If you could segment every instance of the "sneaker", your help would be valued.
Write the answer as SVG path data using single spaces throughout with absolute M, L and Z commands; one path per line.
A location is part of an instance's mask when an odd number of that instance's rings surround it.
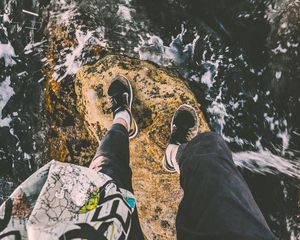
M 129 113 L 130 117 L 130 122 L 129 139 L 130 139 L 134 138 L 137 134 L 138 132 L 138 128 L 135 119 L 134 119 L 132 114 L 131 109 L 133 98 L 133 93 L 131 85 L 127 78 L 123 77 L 124 76 L 116 75 L 118 76 L 114 77 L 109 87 L 108 92 L 111 102 L 111 107 L 113 114 L 113 118 L 115 118 L 115 115 L 119 112 L 123 111 L 127 111 Z
M 198 131 L 198 119 L 196 111 L 192 106 L 185 104 L 179 107 L 174 114 L 171 123 L 171 134 L 168 147 L 167 148 L 163 160 L 163 166 L 167 171 L 172 173 L 176 172 L 174 165 L 174 160 L 176 164 L 175 156 L 177 155 L 172 154 L 172 149 L 176 149 L 177 153 L 178 146 L 188 142 L 197 135 Z

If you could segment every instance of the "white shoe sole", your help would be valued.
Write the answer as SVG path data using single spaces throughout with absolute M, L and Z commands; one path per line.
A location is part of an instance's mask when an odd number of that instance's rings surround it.
M 130 90 L 130 96 L 131 96 L 129 104 L 130 111 L 131 111 L 133 99 L 133 91 L 130 81 L 127 79 L 128 78 L 122 75 L 119 76 L 121 76 L 125 79 L 126 79 L 128 85 Z M 138 126 L 133 116 L 132 117 L 133 124 L 135 125 L 136 132 L 135 130 L 135 133 L 131 136 L 128 138 L 131 139 L 137 136 L 138 132 L 139 131 Z

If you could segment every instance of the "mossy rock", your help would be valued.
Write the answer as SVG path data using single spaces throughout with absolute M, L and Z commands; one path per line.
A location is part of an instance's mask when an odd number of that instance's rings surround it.
M 92 66 L 84 66 L 77 72 L 75 85 L 78 112 L 84 119 L 86 128 L 99 142 L 111 126 L 112 122 L 112 115 L 110 111 L 110 103 L 107 95 L 107 91 L 112 78 L 118 74 L 125 76 L 130 80 L 134 91 L 133 112 L 139 127 L 139 135 L 130 142 L 131 160 L 131 165 L 133 173 L 133 183 L 141 224 L 145 235 L 150 239 L 175 239 L 175 220 L 177 209 L 182 193 L 179 186 L 178 175 L 170 174 L 163 170 L 161 162 L 169 138 L 171 117 L 175 110 L 184 103 L 193 105 L 198 113 L 200 125 L 199 131 L 210 131 L 195 97 L 192 92 L 176 73 L 170 72 L 151 63 L 117 55 L 108 55 Z

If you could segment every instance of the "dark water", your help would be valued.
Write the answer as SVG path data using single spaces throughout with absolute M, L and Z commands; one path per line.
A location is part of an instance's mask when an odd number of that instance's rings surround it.
M 42 97 L 43 85 L 37 81 L 42 78 L 41 66 L 41 59 L 43 48 L 30 53 L 23 49 L 31 42 L 37 42 L 41 41 L 45 23 L 43 19 L 39 19 L 22 13 L 22 9 L 38 10 L 40 8 L 33 8 L 31 1 L 1 1 L 0 6 L 2 15 L 0 18 L 0 38 L 2 54 L 0 61 L 0 148 L 0 172 L 1 176 L 0 185 L 0 202 L 8 195 L 17 184 L 25 179 L 36 169 L 37 165 L 36 159 L 38 159 L 41 153 L 38 142 L 42 125 L 41 108 L 43 104 Z
M 78 68 L 84 64 L 92 63 L 97 60 L 88 55 L 86 49 L 94 45 L 104 46 L 110 51 L 152 61 L 160 65 L 176 69 L 189 84 L 202 105 L 202 109 L 213 130 L 222 134 L 232 149 L 235 161 L 244 175 L 273 232 L 282 239 L 299 239 L 299 190 L 300 168 L 299 164 L 300 144 L 299 91 L 291 92 L 284 88 L 280 91 L 274 88 L 272 81 L 277 78 L 281 81 L 293 82 L 293 71 L 286 77 L 283 70 L 273 72 L 272 53 L 287 51 L 287 55 L 298 55 L 297 39 L 288 39 L 290 44 L 273 41 L 270 36 L 276 24 L 270 20 L 272 14 L 277 11 L 279 1 L 237 0 L 190 0 L 156 0 L 150 1 L 134 0 L 34 1 L 7 1 L 0 2 L 2 19 L 0 30 L 1 49 L 5 49 L 6 55 L 1 57 L 0 90 L 0 197 L 5 198 L 18 183 L 23 180 L 38 167 L 43 158 L 47 158 L 47 149 L 43 148 L 47 123 L 43 115 L 43 92 L 44 84 L 42 66 L 49 63 L 45 60 L 47 45 L 46 37 L 43 31 L 49 23 L 65 24 L 69 29 L 73 29 L 73 36 L 79 43 L 75 49 L 60 49 L 60 60 L 57 64 L 53 79 L 60 81 L 75 73 Z M 39 14 L 38 17 L 22 12 L 22 8 Z

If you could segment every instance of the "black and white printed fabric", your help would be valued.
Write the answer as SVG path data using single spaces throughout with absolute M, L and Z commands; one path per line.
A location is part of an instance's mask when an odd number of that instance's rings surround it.
M 75 239 L 120 240 L 127 239 L 131 224 L 131 219 L 135 206 L 135 200 L 133 194 L 126 190 L 119 188 L 110 177 L 104 174 L 85 167 L 59 162 L 53 160 L 42 168 L 37 171 L 16 189 L 10 197 L 0 208 L 0 239 L 13 239 L 52 240 L 57 239 L 62 240 Z

